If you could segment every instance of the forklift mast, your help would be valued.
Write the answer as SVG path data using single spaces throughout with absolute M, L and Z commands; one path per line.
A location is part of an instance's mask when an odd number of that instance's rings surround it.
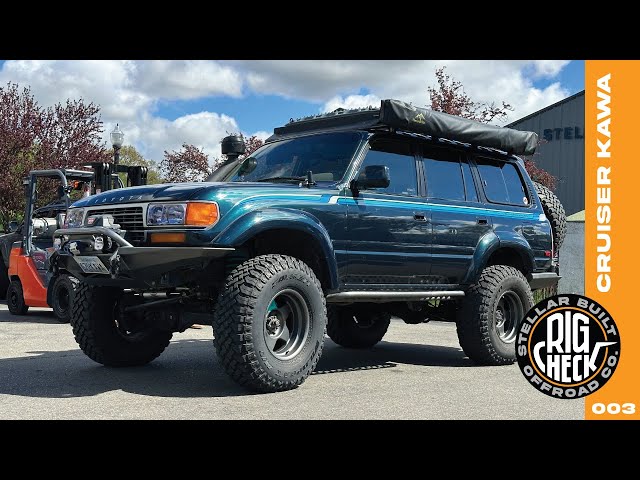
M 94 172 L 94 179 L 91 194 L 101 193 L 110 190 L 114 187 L 114 183 L 122 187 L 126 187 L 146 185 L 148 168 L 143 166 L 115 165 L 111 163 L 94 162 L 84 166 L 87 168 L 92 168 Z M 126 173 L 126 185 L 122 184 L 117 173 Z

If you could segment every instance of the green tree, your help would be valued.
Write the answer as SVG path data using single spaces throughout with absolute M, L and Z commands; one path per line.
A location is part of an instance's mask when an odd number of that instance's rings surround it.
M 31 169 L 72 168 L 81 168 L 86 162 L 105 161 L 106 151 L 100 137 L 103 130 L 99 106 L 81 100 L 70 100 L 45 108 L 39 105 L 28 87 L 20 88 L 17 84 L 9 83 L 5 86 L 0 86 L 0 173 L 0 224 L 5 226 L 11 219 L 19 217 L 24 208 L 24 191 L 22 182 Z M 47 194 L 43 189 L 39 198 L 44 201 Z
M 147 179 L 147 184 L 159 184 L 164 182 L 160 172 L 158 164 L 155 161 L 146 159 L 136 150 L 134 146 L 127 145 L 120 148 L 120 154 L 119 163 L 123 165 L 134 166 L 143 166 L 148 168 Z M 126 185 L 126 179 L 124 174 L 120 174 L 122 182 Z M 110 149 L 108 153 L 111 159 L 113 159 L 113 149 Z

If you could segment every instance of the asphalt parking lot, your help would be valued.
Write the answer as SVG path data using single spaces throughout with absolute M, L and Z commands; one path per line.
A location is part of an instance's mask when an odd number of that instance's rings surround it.
M 395 319 L 384 341 L 369 351 L 351 351 L 339 347 L 327 339 L 323 356 L 314 374 L 298 389 L 282 393 L 262 395 L 248 393 L 228 379 L 217 359 L 212 344 L 212 330 L 208 328 L 177 334 L 164 354 L 148 366 L 129 369 L 109 369 L 94 363 L 79 350 L 68 325 L 59 324 L 48 310 L 32 309 L 26 317 L 11 317 L 4 302 L 0 305 L 0 419 L 583 419 L 584 403 L 580 400 L 557 400 L 543 395 L 527 384 L 516 365 L 505 367 L 479 367 L 472 364 L 459 348 L 454 324 L 434 322 L 421 325 L 407 325 Z

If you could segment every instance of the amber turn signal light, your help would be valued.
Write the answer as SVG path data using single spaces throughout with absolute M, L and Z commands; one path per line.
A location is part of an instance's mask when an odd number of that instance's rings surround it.
M 185 225 L 196 226 L 210 226 L 217 222 L 219 215 L 217 204 L 211 203 L 189 202 L 187 206 Z
M 184 243 L 186 240 L 186 233 L 180 233 L 158 232 L 156 233 L 151 233 L 150 238 L 150 243 Z

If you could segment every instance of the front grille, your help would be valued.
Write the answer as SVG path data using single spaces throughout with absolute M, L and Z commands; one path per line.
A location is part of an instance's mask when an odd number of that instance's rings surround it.
M 128 207 L 104 208 L 88 211 L 87 218 L 92 215 L 103 215 L 108 214 L 113 215 L 115 223 L 119 224 L 126 233 L 124 238 L 132 244 L 137 245 L 144 241 L 144 232 L 143 211 L 143 207 Z

